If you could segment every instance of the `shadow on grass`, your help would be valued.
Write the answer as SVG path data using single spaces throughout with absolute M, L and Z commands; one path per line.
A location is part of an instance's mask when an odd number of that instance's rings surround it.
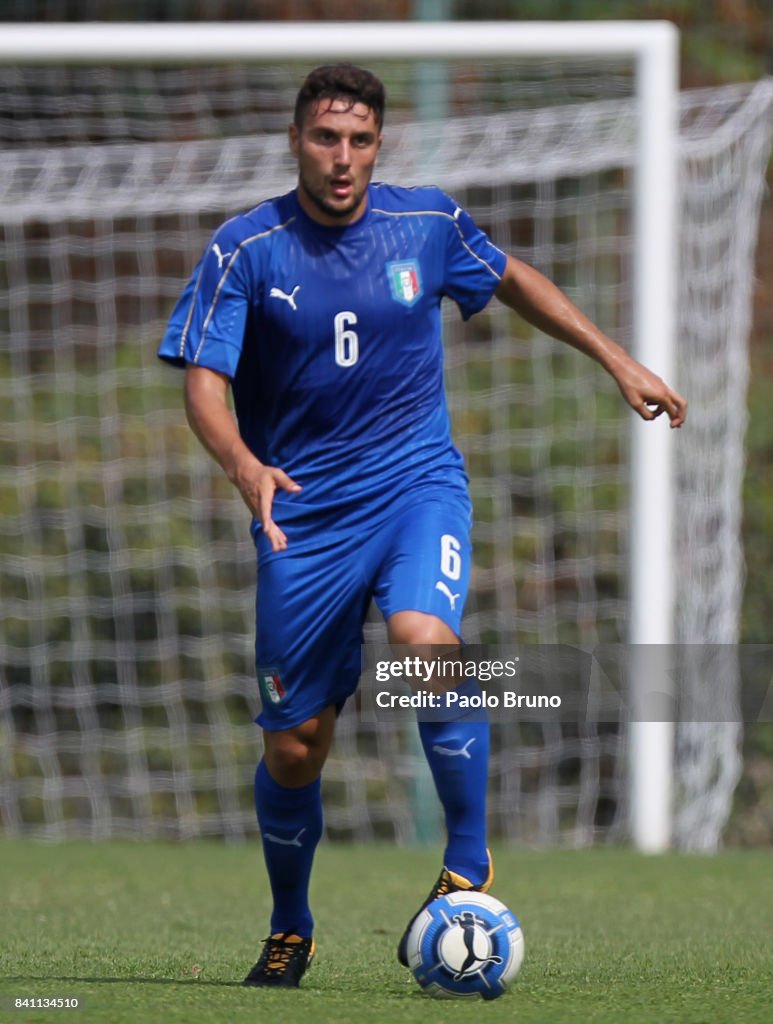
M 46 974 L 46 975 L 0 976 L 0 984 L 15 984 L 20 986 L 45 983 L 49 986 L 55 983 L 63 983 L 73 985 L 148 985 L 240 989 L 246 992 L 267 991 L 244 985 L 238 980 L 228 981 L 197 978 L 165 978 L 140 976 L 118 977 L 71 976 Z M 412 986 L 410 991 L 387 987 L 381 989 L 380 998 L 403 1003 L 406 997 L 412 1001 L 420 1000 L 426 1002 L 427 997 L 418 986 Z M 348 984 L 340 986 L 334 982 L 325 987 L 325 995 L 334 996 L 344 994 L 350 996 L 367 996 L 373 992 L 370 984 L 361 990 Z M 324 992 L 315 985 L 316 979 L 312 979 L 310 984 L 304 984 L 302 990 L 306 994 L 320 995 Z M 280 993 L 298 990 L 279 987 L 269 990 Z M 0 992 L 0 996 L 9 994 Z
M 234 987 L 243 987 L 241 981 L 227 981 L 209 980 L 195 977 L 178 979 L 137 976 L 127 977 L 56 976 L 48 974 L 44 976 L 27 975 L 23 976 L 5 976 L 0 978 L 1 982 L 8 983 L 29 984 L 30 982 L 47 983 L 57 982 L 68 983 L 97 984 L 145 984 L 191 986 Z

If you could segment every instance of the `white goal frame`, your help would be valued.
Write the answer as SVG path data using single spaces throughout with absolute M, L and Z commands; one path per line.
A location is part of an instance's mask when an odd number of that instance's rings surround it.
M 0 24 L 0 64 L 94 63 L 131 64 L 174 64 L 343 59 L 423 59 L 535 57 L 625 57 L 633 59 L 639 115 L 634 185 L 634 241 L 633 320 L 634 356 L 669 381 L 674 381 L 677 114 L 678 68 L 678 31 L 670 22 L 492 22 L 158 23 Z M 664 421 L 650 427 L 635 419 L 632 428 L 632 466 L 630 604 L 630 643 L 667 646 L 673 642 L 673 538 L 674 490 L 669 432 Z M 637 721 L 631 728 L 631 833 L 636 847 L 649 853 L 667 849 L 671 843 L 674 725 L 670 722 Z M 664 680 L 647 680 L 645 669 L 641 684 L 662 689 Z

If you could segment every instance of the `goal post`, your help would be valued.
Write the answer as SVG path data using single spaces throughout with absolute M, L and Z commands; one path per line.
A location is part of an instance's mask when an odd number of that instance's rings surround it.
M 603 302 L 615 303 L 624 310 L 618 317 L 629 333 L 626 341 L 637 358 L 678 387 L 675 345 L 679 284 L 676 274 L 677 227 L 679 219 L 676 172 L 678 154 L 677 31 L 665 22 L 521 23 L 262 23 L 1 25 L 0 30 L 0 66 L 85 66 L 185 68 L 311 63 L 342 58 L 358 62 L 428 63 L 432 61 L 491 62 L 504 67 L 521 60 L 621 59 L 631 63 L 635 91 L 631 100 L 593 101 L 570 110 L 555 104 L 550 112 L 509 110 L 504 102 L 495 113 L 477 116 L 473 101 L 468 116 L 453 120 L 442 139 L 438 133 L 437 184 L 454 189 L 469 190 L 474 203 L 480 201 L 499 245 L 523 241 L 506 222 L 529 218 L 528 207 L 535 196 L 546 222 L 534 220 L 535 248 L 550 262 L 571 248 L 575 281 L 596 272 L 582 267 L 583 245 L 603 270 L 597 292 Z M 161 294 L 168 308 L 172 291 L 180 285 L 180 255 L 204 237 L 209 220 L 221 212 L 225 215 L 285 185 L 290 168 L 282 162 L 287 142 L 278 136 L 264 135 L 256 142 L 241 121 L 238 128 L 201 142 L 195 134 L 168 143 L 163 133 L 147 144 L 78 142 L 65 150 L 61 162 L 53 148 L 6 153 L 8 172 L 0 186 L 0 220 L 5 217 L 6 244 L 0 259 L 0 290 L 13 297 L 6 321 L 0 319 L 0 334 L 8 322 L 8 337 L 41 334 L 40 323 L 61 323 L 64 305 L 72 306 L 77 319 L 70 331 L 74 352 L 57 354 L 58 371 L 69 384 L 78 370 L 78 342 L 98 332 L 101 316 L 113 331 L 123 311 L 129 311 L 132 329 L 140 321 L 129 303 L 146 301 L 152 317 L 158 318 Z M 228 752 L 233 709 L 224 700 L 205 713 L 207 690 L 193 686 L 184 692 L 180 680 L 161 680 L 156 696 L 142 689 L 125 662 L 108 672 L 99 699 L 91 695 L 92 678 L 107 657 L 108 641 L 77 617 L 87 606 L 89 585 L 78 582 L 84 593 L 70 595 L 58 576 L 68 567 L 95 569 L 97 620 L 107 617 L 108 600 L 99 588 L 109 590 L 115 600 L 124 597 L 133 613 L 111 628 L 126 660 L 134 642 L 156 674 L 168 662 L 181 672 L 187 659 L 204 668 L 212 661 L 223 682 L 234 659 L 200 636 L 210 613 L 201 599 L 190 596 L 194 576 L 201 587 L 221 585 L 220 554 L 207 566 L 186 552 L 179 562 L 153 554 L 145 539 L 134 540 L 134 526 L 108 510 L 87 512 L 85 526 L 51 508 L 49 520 L 63 523 L 62 544 L 79 544 L 82 533 L 93 547 L 77 556 L 68 549 L 54 568 L 56 586 L 49 607 L 58 616 L 66 606 L 69 619 L 60 630 L 90 662 L 67 661 L 75 675 L 77 728 L 95 728 L 108 737 L 107 753 L 93 758 L 94 778 L 65 793 L 60 780 L 52 780 L 55 766 L 71 762 L 80 744 L 73 733 L 55 756 L 32 743 L 30 757 L 19 755 L 18 764 L 44 764 L 45 779 L 33 775 L 25 791 L 57 809 L 51 834 L 67 834 L 65 801 L 90 803 L 90 815 L 112 817 L 119 835 L 126 826 L 121 808 L 131 805 L 133 814 L 168 813 L 167 794 L 184 821 L 180 834 L 210 834 L 216 832 L 225 813 L 232 814 L 233 835 L 243 834 L 243 812 L 233 788 L 233 770 L 225 755 L 207 755 L 204 743 L 214 739 Z M 512 563 L 532 545 L 546 565 L 558 559 L 563 539 L 548 539 L 539 525 L 530 536 L 517 537 L 514 525 L 496 525 L 504 516 L 527 521 L 517 508 L 519 496 L 497 491 L 493 483 L 499 468 L 516 479 L 526 463 L 537 473 L 548 464 L 547 448 L 561 445 L 561 437 L 539 438 L 524 417 L 511 419 L 503 399 L 512 393 L 520 401 L 547 402 L 551 388 L 553 351 L 541 348 L 533 370 L 521 369 L 501 379 L 501 394 L 490 391 L 500 383 L 501 363 L 481 371 L 478 347 L 473 345 L 469 366 L 462 369 L 479 388 L 471 407 L 462 411 L 473 425 L 467 432 L 473 485 L 479 477 L 474 464 L 484 462 L 492 493 L 481 494 L 487 510 L 481 528 L 487 555 L 480 574 L 507 606 L 501 614 L 485 608 L 480 617 L 488 623 L 508 617 L 516 604 L 514 583 L 506 578 Z M 675 639 L 674 507 L 675 503 L 674 439 L 665 422 L 640 424 L 631 413 L 628 515 L 624 532 L 628 542 L 615 537 L 601 553 L 604 566 L 614 564 L 615 582 L 626 576 L 628 642 L 643 652 L 654 646 L 666 651 Z M 602 828 L 604 799 L 628 810 L 625 826 L 615 817 L 614 838 L 628 832 L 641 850 L 666 850 L 672 840 L 674 722 L 633 721 L 624 755 L 630 757 L 629 770 L 608 769 L 608 760 L 622 751 L 607 735 L 569 737 L 566 759 L 583 758 L 582 750 L 593 749 L 588 769 L 582 768 L 579 789 L 585 824 L 577 827 L 574 842 L 585 842 Z M 83 406 L 69 411 L 77 433 L 76 416 L 87 417 L 92 404 L 105 403 L 102 412 L 109 436 L 106 445 L 116 456 L 103 483 L 105 493 L 126 493 L 117 477 L 125 471 L 140 511 L 151 521 L 148 505 L 165 472 L 177 481 L 163 501 L 186 544 L 191 544 L 191 501 L 204 497 L 211 507 L 234 512 L 196 465 L 190 470 L 190 455 L 176 462 L 181 443 L 176 434 L 168 457 L 161 451 L 147 472 L 138 452 L 146 442 L 133 435 L 131 421 L 122 435 L 114 420 L 135 383 L 155 380 L 149 368 L 136 366 L 137 352 L 125 350 L 112 362 L 103 354 L 96 361 L 103 366 L 107 391 L 88 378 Z M 50 662 L 60 655 L 65 641 L 49 647 L 45 626 L 26 629 L 22 623 L 17 631 L 24 641 L 11 639 L 4 647 L 16 690 L 33 705 L 52 689 Z M 522 762 L 525 788 L 518 790 L 540 820 L 538 841 L 554 841 L 561 833 L 563 790 L 557 767 L 544 768 L 540 757 L 528 755 Z M 23 533 L 29 474 L 16 483 L 0 472 L 0 504 L 6 494 L 15 519 L 2 541 L 11 551 L 14 539 Z M 333 784 L 360 797 L 388 794 L 389 781 L 380 776 L 366 777 L 353 763 L 340 765 Z M 607 568 L 593 576 L 584 568 L 583 551 L 578 549 L 572 564 L 578 591 L 589 590 L 588 607 L 578 604 L 578 616 L 589 616 L 607 600 L 599 591 Z M 34 593 L 47 588 L 29 580 L 33 574 L 12 556 L 9 570 L 12 616 L 20 616 Z M 546 581 L 535 571 L 529 594 L 536 608 L 528 626 L 548 644 L 561 635 L 541 597 Z M 396 128 L 397 149 L 385 145 L 384 165 L 399 183 L 410 153 L 420 150 L 409 122 Z M 579 484 L 568 503 L 574 513 L 599 522 L 601 529 L 618 530 L 621 516 L 603 507 L 597 514 L 589 495 L 592 488 Z M 46 388 L 52 387 L 49 363 L 34 352 L 28 357 L 11 351 L 8 366 L 23 366 L 31 395 L 36 374 L 41 374 Z M 520 168 L 499 171 L 498 162 L 518 164 L 513 139 L 524 145 L 524 163 L 529 161 L 528 145 L 534 139 L 538 176 L 534 185 L 524 186 Z M 163 746 L 162 720 L 170 722 L 192 741 L 191 752 L 172 763 Z M 503 313 L 489 313 L 480 330 L 494 337 L 495 360 L 503 357 L 509 323 Z M 121 720 L 118 697 L 126 692 L 136 699 L 138 711 L 123 711 L 127 748 L 109 742 L 110 723 Z M 579 405 L 594 399 L 598 379 L 582 381 L 582 396 L 573 394 L 572 366 L 560 380 L 562 396 Z M 240 597 L 223 602 L 222 616 L 239 637 L 246 621 Z M 384 811 L 399 819 L 392 832 L 399 837 L 411 834 L 404 805 L 398 809 L 389 794 L 383 798 Z M 617 191 L 620 177 L 631 177 L 630 200 L 598 200 L 607 183 Z M 637 683 L 644 692 L 665 687 L 664 679 L 652 679 L 652 663 L 644 665 Z M 503 759 L 498 768 L 499 800 L 514 799 L 513 779 L 507 779 Z M 553 163 L 548 150 L 551 139 L 570 142 L 579 156 L 564 154 Z M 166 589 L 159 607 L 143 589 L 149 573 Z M 597 184 L 572 183 L 572 176 L 581 174 L 572 159 L 600 174 Z M 346 834 L 352 814 L 345 808 L 331 816 L 333 833 Z M 406 753 L 392 734 L 381 741 L 399 768 Z M 551 488 L 570 487 L 574 468 L 551 471 Z M 529 788 L 538 775 L 549 779 L 552 806 Z M 171 526 L 152 525 L 155 544 L 174 544 L 175 536 Z M 135 775 L 124 785 L 117 773 L 105 784 L 104 777 L 124 762 Z M 121 305 L 109 294 L 110 274 L 127 289 Z M 600 142 L 591 141 L 587 149 L 581 149 L 584 124 L 599 131 Z M 44 240 L 51 239 L 53 270 L 42 271 Z M 569 244 L 558 221 L 563 215 L 577 221 Z M 94 321 L 87 330 L 77 321 L 78 306 L 93 302 L 86 315 Z M 183 618 L 188 633 L 183 644 L 176 645 L 171 634 Z M 346 733 L 353 754 L 373 740 Z M 19 651 L 37 650 L 35 669 L 28 672 Z M 18 799 L 7 817 L 16 828 L 24 817 Z M 78 455 L 78 444 L 64 432 L 63 452 Z M 602 466 L 592 485 L 602 491 L 610 477 Z M 147 749 L 138 747 L 141 723 L 149 722 Z M 207 810 L 212 793 L 224 805 L 222 815 Z M 602 278 L 617 275 L 620 264 L 629 274 L 623 285 Z M 593 149 L 608 146 L 615 156 L 606 164 Z M 722 117 L 729 121 L 741 100 L 723 105 Z M 451 372 L 464 360 L 452 340 Z M 589 625 L 586 635 L 604 641 L 604 628 Z M 77 273 L 80 266 L 87 279 L 81 286 L 64 276 Z M 154 423 L 170 425 L 156 408 L 148 405 Z M 209 525 L 216 545 L 222 541 L 224 527 Z M 41 314 L 33 308 L 36 301 L 51 302 L 51 311 Z M 23 437 L 23 427 L 12 423 L 7 437 Z M 155 294 L 146 282 L 155 276 L 164 286 Z M 288 120 L 284 94 L 275 116 Z M 534 383 L 546 387 L 539 398 L 527 394 Z M 376 826 L 368 825 L 354 835 L 381 834 Z M 167 599 L 176 586 L 182 595 L 179 604 Z M 55 712 L 40 712 L 47 724 L 56 721 Z M 627 542 L 628 571 L 619 565 Z M 90 477 L 82 488 L 88 496 L 94 495 Z M 513 835 L 503 813 L 502 834 Z M 754 218 L 754 197 L 747 205 L 747 217 Z M 129 566 L 132 550 L 138 554 L 136 570 Z M 196 208 L 206 209 L 208 216 L 196 221 Z M 595 553 L 599 545 L 588 539 L 587 552 Z M 67 397 L 57 397 L 56 404 L 69 409 Z M 482 433 L 489 428 L 497 434 L 490 442 Z M 468 169 L 466 145 L 475 150 Z M 164 221 L 166 214 L 179 214 L 179 221 Z M 739 267 L 750 254 L 738 251 Z M 35 677 L 42 682 L 37 695 L 33 694 Z M 494 198 L 475 199 L 488 189 Z M 603 422 L 607 406 L 603 405 L 597 418 Z M 112 569 L 116 582 L 102 579 Z M 245 692 L 253 684 L 239 677 Z M 136 229 L 139 239 L 133 243 L 128 235 Z M 180 104 L 173 82 L 170 94 Z M 606 785 L 608 793 L 601 801 L 598 795 Z M 520 450 L 536 449 L 524 459 Z M 524 337 L 514 340 L 525 351 Z M 100 834 L 100 827 L 91 826 L 91 834 Z M 519 248 L 528 259 L 528 245 Z M 540 516 L 539 502 L 534 502 L 536 516 Z M 616 246 L 614 257 L 609 257 L 610 246 Z M 561 518 L 548 508 L 548 517 Z M 470 77 L 469 68 L 458 77 Z M 80 135 L 92 131 L 86 124 Z M 587 228 L 588 240 L 579 237 Z

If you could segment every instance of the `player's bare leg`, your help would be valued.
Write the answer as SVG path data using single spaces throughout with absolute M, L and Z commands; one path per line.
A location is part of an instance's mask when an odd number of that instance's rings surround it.
M 275 731 L 263 730 L 264 752 L 264 761 L 271 777 L 281 785 L 291 788 L 307 785 L 319 778 L 332 743 L 336 719 L 335 708 L 330 706 L 312 718 L 291 729 Z
M 394 613 L 389 619 L 387 625 L 389 644 L 416 647 L 428 645 L 449 646 L 458 645 L 460 640 L 451 628 L 441 619 L 436 616 L 410 610 Z

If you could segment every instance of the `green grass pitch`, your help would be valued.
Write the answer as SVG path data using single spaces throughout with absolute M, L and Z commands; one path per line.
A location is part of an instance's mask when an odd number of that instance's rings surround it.
M 0 898 L 0 1019 L 17 1023 L 64 1017 L 73 1024 L 169 1022 L 234 1024 L 259 1021 L 430 1024 L 476 1021 L 527 1024 L 743 1024 L 773 1020 L 773 854 L 765 851 L 723 853 L 714 857 L 682 856 L 644 857 L 623 849 L 535 851 L 501 847 L 494 850 L 497 875 L 493 891 L 521 918 L 526 940 L 526 962 L 510 992 L 492 1003 L 434 1000 L 424 995 L 395 958 L 395 944 L 405 922 L 428 890 L 439 868 L 436 850 L 324 844 L 319 851 L 312 891 L 319 953 L 300 990 L 275 992 L 241 989 L 239 982 L 256 958 L 267 927 L 268 896 L 260 857 L 255 844 L 70 843 L 55 845 L 1 839 L 2 891 Z M 9 997 L 78 997 L 83 1008 L 69 1011 L 8 1010 Z

